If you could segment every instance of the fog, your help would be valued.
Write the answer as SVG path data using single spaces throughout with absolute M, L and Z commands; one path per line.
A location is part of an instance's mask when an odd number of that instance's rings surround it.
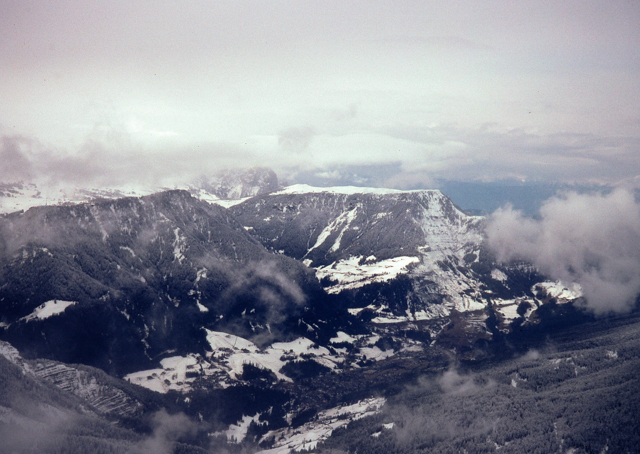
M 549 199 L 541 206 L 539 218 L 530 218 L 508 206 L 497 210 L 491 216 L 486 229 L 489 247 L 493 250 L 499 260 L 504 262 L 516 259 L 522 259 L 531 262 L 546 275 L 567 284 L 574 282 L 581 285 L 586 301 L 586 307 L 597 314 L 630 311 L 640 291 L 640 205 L 631 192 L 619 189 L 607 194 L 585 194 L 569 193 Z

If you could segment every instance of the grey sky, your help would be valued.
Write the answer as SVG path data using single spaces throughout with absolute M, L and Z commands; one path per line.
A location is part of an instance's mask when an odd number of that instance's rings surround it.
M 438 178 L 493 180 L 511 178 L 610 183 L 626 180 L 640 186 L 640 161 L 640 2 L 634 1 L 353 2 L 141 1 L 67 1 L 49 2 L 0 0 L 0 154 L 12 161 L 0 162 L 0 175 L 38 175 L 86 184 L 117 184 L 136 178 L 172 183 L 225 165 L 268 165 L 295 179 L 295 172 L 324 171 L 342 166 L 395 166 L 400 170 L 385 183 L 394 186 L 429 184 Z M 149 162 L 149 170 L 141 177 L 140 165 Z

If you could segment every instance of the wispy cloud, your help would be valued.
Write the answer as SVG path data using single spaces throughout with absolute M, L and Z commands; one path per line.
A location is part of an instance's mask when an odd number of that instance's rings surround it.
M 640 204 L 628 190 L 619 189 L 607 195 L 570 193 L 549 200 L 541 207 L 539 219 L 527 218 L 520 212 L 508 207 L 500 209 L 493 213 L 487 227 L 488 244 L 500 260 L 524 259 L 531 262 L 552 279 L 559 279 L 567 283 L 576 282 L 582 286 L 587 308 L 596 313 L 621 312 L 630 310 L 640 292 Z

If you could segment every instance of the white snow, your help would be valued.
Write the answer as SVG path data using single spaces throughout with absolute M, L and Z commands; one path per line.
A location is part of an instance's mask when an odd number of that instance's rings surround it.
M 214 203 L 225 208 L 229 208 L 236 205 L 240 204 L 250 199 L 252 197 L 244 197 L 246 198 L 234 199 L 220 199 L 212 200 L 211 204 L 212 203 Z
M 20 319 L 29 322 L 35 319 L 42 320 L 49 318 L 49 317 L 63 313 L 67 308 L 78 303 L 74 301 L 51 300 L 44 303 L 39 306 L 30 314 Z
M 207 277 L 207 270 L 206 268 L 202 268 L 202 269 L 197 270 L 196 280 L 195 283 L 197 283 L 202 279 L 206 279 Z
M 124 250 L 130 253 L 132 257 L 136 257 L 136 255 L 134 251 L 129 247 L 124 246 L 120 246 L 120 249 L 123 250 Z
M 494 303 L 498 312 L 502 315 L 504 319 L 508 320 L 512 320 L 521 317 L 517 312 L 520 301 L 517 299 L 510 299 L 506 300 L 502 299 L 495 299 Z
M 272 371 L 280 381 L 293 381 L 279 371 L 286 364 L 287 360 L 281 360 L 283 356 L 289 356 L 291 360 L 297 359 L 303 354 L 311 355 L 313 359 L 331 369 L 335 369 L 344 359 L 331 354 L 325 347 L 315 346 L 313 341 L 301 337 L 289 342 L 281 342 L 275 343 L 263 351 L 259 351 L 258 347 L 250 341 L 234 335 L 207 330 L 207 339 L 213 351 L 212 358 L 218 361 L 224 368 L 231 379 L 239 379 L 243 372 L 244 364 L 251 364 Z
M 169 390 L 182 391 L 189 389 L 189 382 L 192 382 L 195 378 L 187 378 L 186 374 L 190 371 L 198 371 L 199 355 L 191 354 L 185 357 L 177 356 L 166 358 L 160 361 L 162 368 L 142 371 L 128 374 L 124 378 L 132 383 L 152 390 L 161 393 L 167 393 Z
M 491 273 L 491 277 L 496 280 L 503 282 L 507 280 L 507 277 L 505 273 L 498 269 L 492 269 Z
M 88 189 L 64 189 L 52 186 L 38 186 L 33 183 L 23 183 L 15 185 L 11 188 L 0 191 L 0 213 L 8 213 L 20 211 L 25 211 L 32 207 L 41 206 L 48 206 L 75 203 L 81 203 L 88 202 L 96 198 L 111 199 L 123 197 L 137 197 L 155 192 L 160 189 L 124 188 L 112 190 Z M 8 194 L 5 196 L 1 193 Z
M 174 260 L 176 260 L 182 264 L 186 257 L 185 257 L 184 253 L 186 249 L 186 239 L 178 226 L 174 230 L 175 239 L 173 243 L 174 248 L 173 252 L 174 256 Z
M 385 398 L 369 398 L 350 405 L 341 406 L 319 412 L 315 419 L 295 429 L 289 427 L 269 432 L 263 436 L 262 441 L 272 437 L 275 441 L 275 447 L 267 450 L 260 451 L 256 454 L 287 454 L 292 451 L 297 452 L 316 448 L 317 444 L 329 438 L 334 430 L 343 427 L 356 420 L 379 413 L 385 402 Z
M 396 189 L 382 188 L 359 187 L 351 186 L 323 187 L 316 187 L 304 184 L 296 184 L 286 187 L 279 191 L 272 193 L 272 195 L 298 194 L 319 193 L 328 193 L 349 195 L 358 194 L 395 194 L 413 192 L 423 192 L 420 190 L 405 191 Z
M 315 344 L 312 340 L 302 337 L 289 342 L 277 342 L 262 351 L 249 340 L 227 333 L 206 330 L 206 337 L 211 349 L 204 358 L 198 354 L 190 354 L 185 357 L 175 356 L 161 360 L 161 368 L 136 372 L 125 377 L 130 382 L 164 394 L 170 390 L 182 392 L 188 391 L 198 376 L 206 376 L 210 382 L 224 388 L 229 386 L 241 379 L 246 363 L 273 372 L 278 380 L 292 382 L 290 378 L 279 371 L 287 364 L 305 358 L 313 360 L 337 373 L 341 372 L 344 367 L 357 367 L 356 362 L 361 359 L 382 360 L 395 355 L 393 350 L 383 351 L 373 345 L 381 338 L 376 335 L 367 336 L 363 335 L 351 336 L 343 332 L 338 332 L 331 342 L 350 342 L 357 348 L 349 354 L 346 349 L 329 349 Z M 411 342 L 404 340 L 402 351 L 411 351 L 415 346 Z
M 372 319 L 371 322 L 377 324 L 383 324 L 400 323 L 405 322 L 409 319 L 406 317 L 399 317 L 391 315 L 386 315 L 388 316 L 379 316 Z
M 541 297 L 548 296 L 552 298 L 555 298 L 558 304 L 566 303 L 574 300 L 582 296 L 582 289 L 580 285 L 576 283 L 571 284 L 569 287 L 565 286 L 561 281 L 551 282 L 546 282 L 538 283 L 533 286 L 532 291 L 536 296 Z
M 339 283 L 330 286 L 326 289 L 328 293 L 338 293 L 346 289 L 355 289 L 374 282 L 386 282 L 397 277 L 397 276 L 408 272 L 407 267 L 412 264 L 420 262 L 420 258 L 407 256 L 397 257 L 372 263 L 367 262 L 360 264 L 362 256 L 351 257 L 316 269 L 316 277 L 320 280 L 327 277 Z
M 379 348 L 374 346 L 375 347 L 368 347 L 360 348 L 360 352 L 366 360 L 371 360 L 380 361 L 388 358 L 394 356 L 394 350 L 389 350 L 383 351 Z
M 253 421 L 258 422 L 261 413 L 257 413 L 256 415 L 252 416 L 243 416 L 243 419 L 236 424 L 230 425 L 228 429 L 224 431 L 224 435 L 226 435 L 228 441 L 234 443 L 239 443 L 243 441 L 246 436 L 249 426 Z
M 331 338 L 329 341 L 331 343 L 341 343 L 346 342 L 351 343 L 355 342 L 356 339 L 348 334 L 341 331 L 336 332 L 336 337 Z
M 258 349 L 256 345 L 246 339 L 230 334 L 221 332 L 217 332 L 205 329 L 207 333 L 206 338 L 212 349 L 215 352 L 220 349 L 240 350 L 244 349 L 255 353 Z

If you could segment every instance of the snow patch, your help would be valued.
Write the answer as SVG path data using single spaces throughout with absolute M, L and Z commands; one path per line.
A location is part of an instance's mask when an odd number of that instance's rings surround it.
M 173 243 L 174 249 L 173 253 L 174 255 L 174 260 L 177 260 L 181 265 L 186 258 L 184 254 L 186 250 L 186 239 L 178 226 L 174 230 L 175 239 Z
M 396 278 L 397 276 L 408 272 L 407 267 L 412 264 L 420 262 L 420 258 L 405 256 L 392 258 L 373 263 L 364 263 L 360 264 L 362 256 L 351 257 L 316 269 L 316 277 L 321 280 L 327 277 L 333 281 L 337 281 L 337 284 L 331 285 L 325 289 L 329 293 L 336 294 L 348 289 L 352 289 L 359 288 L 371 283 L 378 282 L 386 282 Z
M 249 425 L 253 422 L 258 422 L 261 413 L 257 413 L 256 415 L 252 416 L 243 416 L 243 419 L 236 424 L 231 424 L 227 430 L 222 433 L 226 436 L 228 441 L 234 443 L 241 443 L 244 439 L 248 431 Z
M 130 253 L 132 257 L 136 257 L 136 255 L 134 251 L 129 247 L 125 246 L 120 246 L 119 249 L 122 250 L 126 251 Z
M 214 352 L 221 349 L 236 350 L 241 350 L 243 349 L 252 352 L 258 351 L 258 347 L 251 342 L 241 337 L 226 333 L 212 331 L 205 328 L 207 333 L 206 338 L 209 344 Z
M 272 193 L 272 195 L 300 194 L 319 193 L 326 193 L 350 195 L 359 194 L 396 194 L 414 192 L 422 192 L 419 190 L 406 191 L 395 189 L 362 187 L 348 186 L 326 187 L 316 187 L 304 184 L 297 184 L 286 187 L 279 191 Z
M 287 454 L 292 451 L 297 452 L 315 449 L 318 443 L 324 441 L 330 437 L 334 430 L 347 426 L 350 422 L 379 413 L 385 402 L 385 398 L 370 398 L 359 401 L 354 404 L 337 407 L 319 412 L 313 421 L 307 423 L 295 429 L 289 427 L 268 432 L 263 436 L 261 442 L 272 437 L 275 441 L 275 447 L 267 450 L 260 451 L 256 454 Z
M 67 308 L 78 303 L 74 301 L 50 300 L 37 307 L 32 313 L 20 319 L 26 321 L 24 322 L 29 322 L 36 319 L 43 320 L 56 315 L 63 313 Z
M 331 343 L 342 343 L 344 342 L 351 343 L 355 342 L 356 339 L 348 334 L 341 331 L 336 332 L 336 337 L 331 338 L 329 341 Z
M 562 282 L 557 281 L 555 282 L 544 282 L 535 284 L 532 288 L 532 292 L 539 298 L 547 296 L 556 299 L 557 304 L 563 304 L 574 300 L 583 296 L 582 289 L 580 285 L 576 283 L 571 284 L 569 287 L 565 286 Z
M 189 354 L 185 357 L 177 356 L 166 358 L 160 361 L 162 368 L 142 371 L 129 374 L 123 378 L 132 383 L 160 393 L 165 393 L 171 390 L 178 391 L 183 391 L 189 389 L 189 383 L 195 380 L 201 359 L 198 355 Z M 192 378 L 187 374 L 190 372 L 194 372 Z
M 498 269 L 492 269 L 491 274 L 491 278 L 492 278 L 501 282 L 505 282 L 507 279 L 507 277 L 505 273 Z
M 220 199 L 212 200 L 211 204 L 212 203 L 214 203 L 225 208 L 229 208 L 242 203 L 250 199 L 252 197 L 244 197 L 246 198 L 236 199 Z

